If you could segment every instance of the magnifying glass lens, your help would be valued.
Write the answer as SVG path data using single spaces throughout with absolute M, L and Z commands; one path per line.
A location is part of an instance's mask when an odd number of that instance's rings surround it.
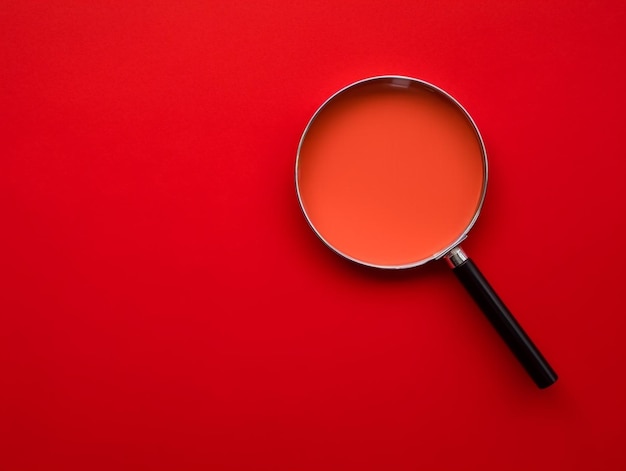
M 457 103 L 444 95 L 412 82 L 398 80 L 364 83 L 343 91 L 328 101 L 313 118 L 303 138 L 299 152 L 297 183 L 302 206 L 312 227 L 325 242 L 340 254 L 359 262 L 374 266 L 395 267 L 420 264 L 431 259 L 457 241 L 471 225 L 480 207 L 486 182 L 485 162 L 480 139 L 472 123 Z

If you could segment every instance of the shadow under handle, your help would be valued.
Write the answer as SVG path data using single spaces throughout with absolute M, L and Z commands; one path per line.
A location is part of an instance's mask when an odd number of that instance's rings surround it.
M 445 256 L 446 260 L 456 276 L 481 309 L 490 322 L 500 335 L 539 388 L 545 388 L 556 382 L 558 376 L 512 315 L 471 259 L 470 260 L 460 247 L 456 247 Z

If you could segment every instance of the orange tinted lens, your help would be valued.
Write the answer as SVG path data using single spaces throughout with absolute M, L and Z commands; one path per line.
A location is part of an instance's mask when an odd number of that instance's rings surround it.
M 297 166 L 297 183 L 300 202 L 311 224 L 321 237 L 335 250 L 359 262 L 380 266 L 401 266 L 421 263 L 450 246 L 461 236 L 472 222 L 480 206 L 485 180 L 485 164 L 481 143 L 473 125 L 463 111 L 445 95 L 416 82 L 404 81 L 404 86 L 396 86 L 391 79 L 366 82 L 347 89 L 328 102 L 317 114 L 307 130 L 300 147 Z

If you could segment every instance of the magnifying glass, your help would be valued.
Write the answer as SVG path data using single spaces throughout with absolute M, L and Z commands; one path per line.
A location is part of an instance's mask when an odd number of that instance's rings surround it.
M 488 177 L 488 165 L 484 142 L 471 116 L 450 94 L 427 82 L 406 76 L 378 76 L 352 83 L 331 96 L 315 113 L 306 127 L 299 144 L 296 161 L 296 193 L 306 221 L 324 244 L 341 256 L 359 264 L 382 269 L 403 269 L 416 267 L 431 261 L 444 259 L 539 388 L 548 387 L 557 380 L 557 375 L 460 245 L 478 218 L 485 197 Z

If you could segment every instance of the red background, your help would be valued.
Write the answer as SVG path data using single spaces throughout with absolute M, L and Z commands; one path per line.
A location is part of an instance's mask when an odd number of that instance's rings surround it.
M 46 2 L 4 1 L 0 7 L 0 470 L 476 470 L 626 469 L 626 408 L 623 240 L 626 227 L 624 112 L 626 105 L 626 9 L 624 2 L 548 1 L 357 1 L 338 2 Z M 327 96 L 356 79 L 386 73 L 416 76 L 446 89 L 468 109 L 481 129 L 490 159 L 490 186 L 482 215 L 464 246 L 560 374 L 559 383 L 547 390 L 536 390 L 443 263 L 401 273 L 383 273 L 354 266 L 328 251 L 308 228 L 296 202 L 292 175 L 297 144 L 309 117 Z

